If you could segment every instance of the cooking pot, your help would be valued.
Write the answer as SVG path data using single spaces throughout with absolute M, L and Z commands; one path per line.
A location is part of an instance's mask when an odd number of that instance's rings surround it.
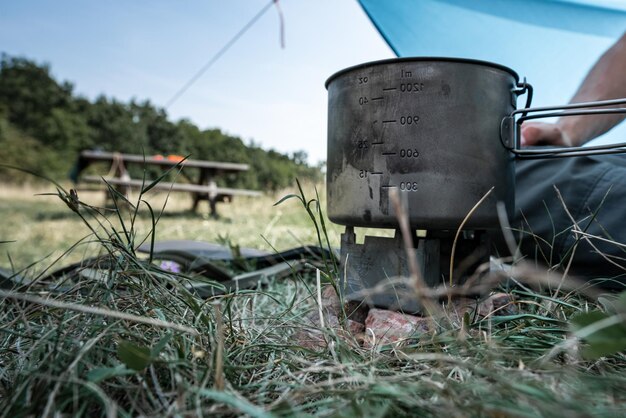
M 531 108 L 532 88 L 511 69 L 494 63 L 474 60 L 445 58 L 401 58 L 367 63 L 345 69 L 331 76 L 326 83 L 328 91 L 328 134 L 327 189 L 328 217 L 334 222 L 342 225 L 396 228 L 398 223 L 389 198 L 391 190 L 397 190 L 408 203 L 410 224 L 413 229 L 443 230 L 456 229 L 475 204 L 493 188 L 491 193 L 466 222 L 464 229 L 490 229 L 499 227 L 496 203 L 503 202 L 510 217 L 514 210 L 514 158 L 547 158 L 619 152 L 626 152 L 626 144 L 578 148 L 520 149 L 520 126 L 523 121 L 537 118 L 586 114 L 625 113 L 626 109 L 605 106 L 626 104 L 626 99 L 553 107 Z M 526 94 L 526 106 L 516 111 L 518 97 Z

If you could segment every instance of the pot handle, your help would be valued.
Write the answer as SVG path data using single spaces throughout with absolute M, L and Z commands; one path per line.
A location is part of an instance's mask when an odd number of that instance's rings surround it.
M 533 96 L 533 88 L 531 84 L 527 82 L 525 77 L 522 83 L 518 82 L 517 85 L 518 89 L 514 90 L 513 91 L 517 98 L 527 92 L 527 96 L 526 103 L 524 108 L 530 108 L 532 102 Z M 524 112 L 522 116 L 527 116 Z M 515 107 L 515 100 L 513 104 Z
M 626 107 L 613 107 L 598 109 L 594 108 L 609 106 L 626 106 L 626 98 L 620 99 L 571 104 L 559 106 L 553 106 L 530 108 L 525 108 L 513 111 L 510 115 L 502 118 L 500 135 L 503 145 L 520 159 L 531 159 L 552 158 L 571 157 L 604 154 L 626 153 L 626 142 L 598 146 L 576 147 L 558 147 L 546 149 L 521 149 L 521 125 L 524 121 L 543 118 L 575 116 L 584 115 L 626 114 Z

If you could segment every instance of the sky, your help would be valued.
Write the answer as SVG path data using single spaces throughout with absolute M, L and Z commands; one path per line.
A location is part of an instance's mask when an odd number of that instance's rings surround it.
M 48 63 L 56 80 L 67 80 L 75 84 L 75 92 L 92 99 L 102 94 L 124 101 L 132 99 L 148 100 L 160 108 L 248 22 L 267 4 L 270 0 L 133 0 L 86 1 L 82 0 L 0 0 L 0 52 Z M 202 128 L 217 128 L 250 142 L 285 153 L 305 150 L 312 164 L 326 159 L 326 115 L 327 98 L 324 82 L 331 75 L 342 68 L 363 62 L 394 57 L 393 53 L 370 22 L 356 0 L 280 0 L 279 5 L 284 18 L 284 48 L 281 47 L 279 14 L 274 5 L 185 93 L 166 110 L 172 120 L 186 118 Z M 193 157 L 210 160 L 210 155 Z
M 360 0 L 401 56 L 446 56 L 485 60 L 509 66 L 535 88 L 531 107 L 562 105 L 569 103 L 588 72 L 599 58 L 626 30 L 626 0 L 383 0 Z M 626 141 L 626 122 L 587 144 L 596 145 Z M 519 109 L 524 105 L 525 97 L 520 97 L 517 104 Z M 548 122 L 555 119 L 543 119 Z
M 72 81 L 77 93 L 93 99 L 102 94 L 121 100 L 148 100 L 158 107 L 164 107 L 180 89 L 262 9 L 269 4 L 271 0 L 120 0 L 98 1 L 74 0 L 0 0 L 0 52 L 48 63 L 56 79 Z M 395 57 L 356 0 L 278 0 L 284 19 L 284 49 L 281 45 L 279 11 L 274 5 L 181 96 L 166 109 L 171 120 L 188 119 L 203 129 L 217 128 L 250 142 L 285 153 L 305 150 L 313 164 L 326 159 L 326 132 L 327 98 L 324 82 L 335 72 L 354 64 Z M 626 2 L 619 0 L 475 0 L 362 0 L 368 7 L 401 10 L 385 23 L 378 22 L 396 42 L 396 47 L 402 55 L 451 56 L 483 59 L 510 66 L 535 86 L 534 106 L 567 104 L 588 70 L 599 56 L 626 28 L 626 13 L 614 19 L 584 8 L 575 13 L 547 11 L 544 7 L 568 8 L 573 4 L 598 3 L 626 9 Z M 625 141 L 626 123 L 599 139 L 602 143 Z M 212 156 L 192 156 L 210 160 Z

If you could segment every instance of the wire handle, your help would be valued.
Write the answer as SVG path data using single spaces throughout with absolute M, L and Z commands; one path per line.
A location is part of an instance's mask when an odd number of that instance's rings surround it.
M 626 142 L 598 146 L 539 149 L 521 149 L 521 126 L 524 121 L 543 118 L 588 115 L 619 114 L 626 114 L 626 108 L 618 107 L 595 109 L 599 107 L 610 106 L 626 106 L 626 98 L 619 99 L 571 104 L 558 106 L 551 106 L 531 108 L 525 108 L 513 111 L 510 115 L 503 118 L 500 132 L 501 140 L 504 146 L 521 159 L 560 158 L 604 154 L 626 153 Z

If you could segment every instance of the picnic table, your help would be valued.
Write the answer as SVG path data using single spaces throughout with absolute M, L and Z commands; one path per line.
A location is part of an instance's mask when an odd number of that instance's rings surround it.
M 148 166 L 156 166 L 166 169 L 176 166 L 180 166 L 182 176 L 189 182 L 160 182 L 152 189 L 176 192 L 187 192 L 191 194 L 193 199 L 192 211 L 196 211 L 200 200 L 208 200 L 211 216 L 217 217 L 217 202 L 231 202 L 235 196 L 261 196 L 261 191 L 233 188 L 218 187 L 216 180 L 219 176 L 246 171 L 250 168 L 247 164 L 186 159 L 179 156 L 148 156 L 111 152 L 87 150 L 80 153 L 80 160 L 83 165 L 88 165 L 95 162 L 105 162 L 110 164 L 109 174 L 102 176 L 80 176 L 79 183 L 103 184 L 107 183 L 118 188 L 121 193 L 126 195 L 131 188 L 139 189 L 152 183 L 152 179 L 132 179 L 126 168 L 126 164 L 140 164 Z

